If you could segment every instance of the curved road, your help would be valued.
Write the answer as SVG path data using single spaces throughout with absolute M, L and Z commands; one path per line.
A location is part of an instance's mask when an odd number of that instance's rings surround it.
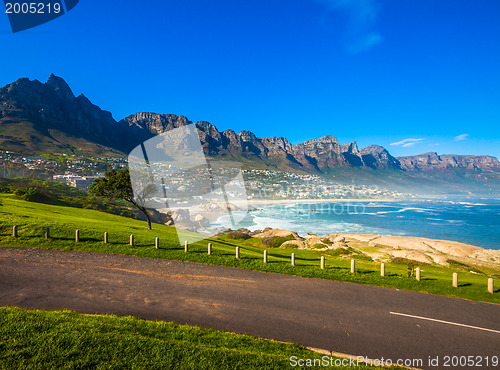
M 445 356 L 482 356 L 482 368 L 487 369 L 485 356 L 500 356 L 500 306 L 413 292 L 243 270 L 232 268 L 174 261 L 94 253 L 23 248 L 0 248 L 0 305 L 9 305 L 27 308 L 69 309 L 84 313 L 131 315 L 144 319 L 171 321 L 247 334 L 254 336 L 298 343 L 303 345 L 375 359 L 422 359 L 423 363 L 414 362 L 415 367 L 432 368 L 428 364 L 429 359 L 438 357 L 440 368 L 444 368 Z M 474 357 L 477 364 L 480 358 Z

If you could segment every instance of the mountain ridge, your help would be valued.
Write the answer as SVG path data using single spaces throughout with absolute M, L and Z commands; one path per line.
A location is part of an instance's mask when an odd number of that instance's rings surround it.
M 45 83 L 24 78 L 0 88 L 0 148 L 23 152 L 48 150 L 103 153 L 117 155 L 125 155 L 142 142 L 156 135 L 181 126 L 193 123 L 187 117 L 180 115 L 139 112 L 117 121 L 106 111 L 95 105 L 82 94 L 76 97 L 65 80 L 52 74 Z M 331 170 L 355 168 L 387 171 L 420 172 L 459 170 L 473 171 L 500 172 L 500 160 L 491 156 L 441 155 L 434 153 L 426 153 L 415 156 L 395 157 L 384 147 L 373 144 L 360 150 L 356 142 L 340 144 L 335 136 L 329 135 L 319 138 L 314 138 L 298 144 L 292 144 L 284 137 L 274 137 L 258 138 L 253 132 L 244 130 L 237 133 L 230 129 L 220 132 L 216 126 L 206 121 L 199 121 L 194 123 L 198 127 L 203 148 L 208 156 L 237 160 L 249 166 L 266 167 L 314 173 L 327 173 Z

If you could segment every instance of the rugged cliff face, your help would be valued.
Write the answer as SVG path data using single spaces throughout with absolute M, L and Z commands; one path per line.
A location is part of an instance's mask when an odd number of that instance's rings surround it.
M 83 94 L 77 97 L 74 96 L 70 88 L 63 79 L 52 74 L 46 83 L 41 83 L 37 80 L 33 81 L 23 78 L 0 89 L 0 118 L 7 117 L 20 117 L 34 121 L 40 124 L 45 124 L 50 127 L 59 127 L 77 133 L 83 133 L 97 137 L 117 127 L 116 123 L 110 112 L 102 110 L 87 99 Z
M 31 140 L 32 144 L 38 141 L 46 145 L 52 144 L 62 150 L 68 144 L 63 141 L 70 137 L 77 141 L 79 137 L 84 139 L 83 146 L 88 145 L 92 142 L 120 150 L 121 138 L 125 133 L 124 128 L 117 124 L 110 112 L 102 110 L 97 106 L 91 103 L 83 94 L 76 97 L 63 79 L 52 74 L 45 84 L 36 80 L 32 81 L 26 78 L 20 79 L 0 89 L 0 119 L 2 131 L 14 132 L 15 136 L 9 135 L 10 142 L 19 141 L 19 150 Z M 21 127 L 13 127 L 14 123 Z
M 442 155 L 440 156 L 436 153 L 427 153 L 416 156 L 400 157 L 398 159 L 401 164 L 401 168 L 407 171 L 418 171 L 447 170 L 459 168 L 471 170 L 479 169 L 486 170 L 500 170 L 500 162 L 497 158 L 489 156 L 448 155 Z
M 380 146 L 375 145 L 371 145 L 361 151 L 361 155 L 366 166 L 375 169 L 402 169 L 401 164 L 399 160 L 395 158 L 384 148 Z
M 62 78 L 51 75 L 46 83 L 23 78 L 0 89 L 0 146 L 5 149 L 48 152 L 52 151 L 82 150 L 92 152 L 110 150 L 127 154 L 140 143 L 158 134 L 192 123 L 185 116 L 140 112 L 116 122 L 110 112 L 101 109 L 92 103 L 83 95 L 75 97 L 69 86 Z M 209 156 L 222 157 L 245 161 L 249 166 L 253 164 L 288 170 L 295 169 L 318 173 L 338 168 L 361 168 L 377 170 L 392 170 L 404 172 L 422 172 L 454 170 L 479 170 L 500 172 L 500 163 L 497 158 L 485 156 L 438 155 L 434 152 L 416 156 L 395 158 L 383 147 L 375 145 L 359 150 L 356 142 L 341 145 L 334 136 L 327 136 L 293 145 L 284 137 L 259 138 L 250 131 L 235 132 L 231 130 L 220 132 L 211 122 L 199 121 L 197 125 L 204 150 Z

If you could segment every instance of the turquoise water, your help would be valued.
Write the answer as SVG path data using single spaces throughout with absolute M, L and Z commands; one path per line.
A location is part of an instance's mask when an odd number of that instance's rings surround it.
M 500 199 L 478 199 L 474 200 L 439 201 L 433 200 L 398 202 L 341 202 L 297 203 L 257 206 L 257 210 L 250 212 L 238 226 L 254 230 L 269 227 L 296 231 L 302 235 L 308 232 L 320 235 L 338 233 L 376 234 L 410 236 L 457 241 L 485 248 L 500 250 Z M 227 217 L 220 217 L 217 223 L 226 227 L 231 227 Z M 316 212 L 310 211 L 316 208 Z

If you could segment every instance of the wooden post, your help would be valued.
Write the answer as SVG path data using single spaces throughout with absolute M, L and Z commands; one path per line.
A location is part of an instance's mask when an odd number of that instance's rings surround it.
M 48 226 L 45 230 L 45 239 L 49 239 L 50 237 L 50 229 Z
M 75 242 L 80 242 L 80 234 L 79 230 L 76 230 L 75 233 Z
M 494 293 L 494 283 L 493 278 L 489 278 L 488 281 L 488 292 L 492 294 Z
M 457 273 L 453 273 L 453 287 L 458 287 L 458 275 Z
M 325 269 L 325 257 L 323 256 L 321 256 L 321 269 Z
M 418 266 L 416 269 L 416 279 L 417 281 L 421 281 L 421 270 Z
M 211 255 L 212 253 L 212 244 L 210 243 L 208 243 L 208 255 Z
M 155 240 L 155 249 L 160 249 L 159 244 L 159 237 L 156 237 Z
M 240 252 L 239 254 L 240 250 L 239 247 L 236 247 L 236 259 L 239 259 L 240 255 Z
M 18 226 L 16 225 L 17 226 L 13 226 L 13 237 L 17 238 L 18 236 Z
M 268 261 L 268 255 L 267 250 L 264 250 L 264 258 L 263 256 L 264 263 L 267 263 Z
M 295 266 L 295 253 L 292 253 L 291 256 L 291 262 L 292 266 Z
M 185 242 L 185 252 L 186 254 L 189 250 L 189 244 L 187 240 Z
M 381 277 L 385 277 L 385 263 L 381 263 Z
M 134 246 L 134 235 L 130 235 L 130 246 Z
M 104 244 L 108 244 L 108 232 L 105 232 L 104 235 Z
M 355 260 L 353 259 L 351 259 L 351 273 L 354 274 L 355 272 Z

